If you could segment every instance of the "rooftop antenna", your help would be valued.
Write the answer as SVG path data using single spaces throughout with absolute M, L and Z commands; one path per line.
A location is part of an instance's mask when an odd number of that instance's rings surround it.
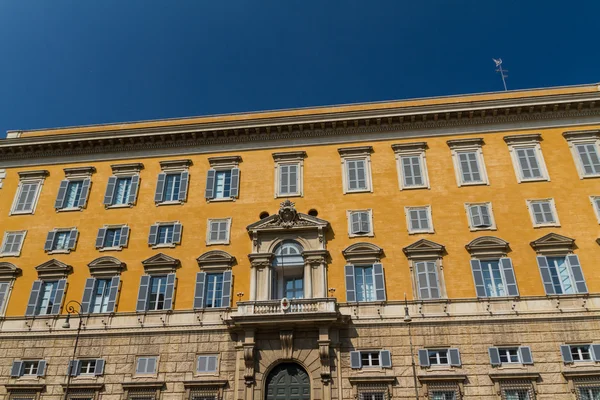
M 496 59 L 493 58 L 493 60 L 497 69 L 496 68 L 496 72 L 499 72 L 501 76 L 505 92 L 506 90 L 507 92 L 507 87 L 505 79 L 509 76 L 505 74 L 509 71 L 502 68 L 502 58 Z

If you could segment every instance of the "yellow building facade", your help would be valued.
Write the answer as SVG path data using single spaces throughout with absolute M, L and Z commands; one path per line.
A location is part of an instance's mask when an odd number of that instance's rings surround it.
M 436 399 L 600 399 L 599 275 L 597 269 L 600 210 L 600 85 L 571 87 L 172 120 L 12 132 L 0 144 L 0 222 L 4 235 L 0 257 L 0 341 L 7 354 L 1 358 L 1 376 L 8 398 L 116 398 L 339 399 L 429 398 Z M 61 327 L 73 300 L 85 327 L 81 333 Z M 75 356 L 69 358 L 75 336 L 82 336 Z

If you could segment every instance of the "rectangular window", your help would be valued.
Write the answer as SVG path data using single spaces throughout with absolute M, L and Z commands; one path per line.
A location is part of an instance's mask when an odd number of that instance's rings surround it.
M 107 248 L 120 247 L 121 233 L 121 228 L 107 228 L 105 234 L 103 247 Z
M 179 201 L 179 195 L 181 183 L 181 173 L 175 174 L 167 174 L 165 178 L 163 197 L 163 201 L 167 202 L 172 201 Z
M 519 354 L 518 348 L 498 348 L 500 361 L 503 364 L 517 363 L 521 363 L 520 359 Z
M 301 276 L 296 278 L 285 279 L 285 296 L 289 299 L 300 299 L 304 297 L 303 279 Z
M 167 283 L 167 276 L 152 276 L 150 279 L 150 286 L 148 306 L 147 310 L 152 311 L 163 310 L 165 305 L 165 298 Z
M 21 251 L 22 246 L 24 241 L 26 231 L 16 231 L 14 232 L 6 232 L 3 239 L 0 256 L 19 256 Z
M 79 375 L 93 375 L 95 374 L 96 366 L 96 361 L 95 359 L 93 360 L 80 360 L 78 364 L 79 364 L 79 372 L 78 370 Z
M 68 183 L 65 197 L 63 205 L 63 208 L 78 208 L 82 192 L 83 184 L 83 180 L 70 180 Z
M 52 251 L 61 250 L 67 250 L 69 249 L 69 245 L 70 231 L 57 231 L 54 237 L 54 241 L 52 247 Z
M 39 296 L 39 301 L 36 310 L 35 315 L 48 315 L 52 314 L 52 309 L 55 302 L 58 286 L 58 281 L 43 281 Z
M 216 373 L 218 366 L 218 355 L 214 354 L 209 355 L 199 355 L 197 361 L 197 366 L 196 371 L 199 373 Z
M 480 183 L 484 182 L 480 169 L 477 151 L 469 151 L 467 152 L 461 152 L 457 153 L 459 162 L 461 179 L 463 184 L 476 183 Z
M 356 266 L 354 269 L 355 275 L 355 279 L 356 301 L 362 302 L 365 301 L 375 301 L 375 290 L 374 283 L 373 266 Z
M 600 175 L 600 158 L 598 152 L 598 147 L 596 143 L 582 143 L 575 146 L 582 168 L 584 176 L 595 176 Z
M 540 226 L 557 226 L 559 225 L 554 202 L 551 198 L 546 200 L 532 200 L 528 201 L 528 205 L 531 215 L 533 223 L 535 227 Z
M 418 289 L 418 295 L 420 299 L 436 299 L 440 298 L 439 280 L 438 279 L 436 261 L 424 261 L 422 262 L 415 262 L 414 264 Z
M 428 353 L 429 365 L 433 366 L 448 365 L 449 365 L 448 349 L 442 349 L 438 350 L 428 350 Z
M 474 204 L 468 203 L 465 205 L 467 210 L 470 229 L 473 230 L 480 230 L 495 229 L 494 221 L 490 203 Z
M 158 361 L 157 357 L 138 357 L 136 365 L 136 374 L 142 375 L 151 374 L 155 374 L 157 371 L 157 361 Z
M 521 147 L 515 149 L 515 151 L 518 162 L 521 178 L 523 180 L 538 180 L 544 178 L 544 174 L 537 156 L 537 151 L 536 147 Z
M 455 400 L 457 399 L 456 394 L 456 390 L 432 390 L 430 396 L 431 400 Z
M 129 198 L 131 193 L 132 183 L 132 177 L 130 176 L 128 177 L 120 177 L 116 179 L 116 181 L 112 205 L 124 205 L 129 204 Z
M 173 242 L 174 225 L 159 225 L 158 227 L 157 240 L 156 244 L 160 245 L 161 244 L 172 244 Z
M 349 233 L 350 237 L 357 236 L 373 236 L 372 221 L 372 211 L 370 210 L 350 211 L 347 212 L 349 227 Z
M 590 198 L 596 217 L 599 223 L 600 223 L 600 196 L 590 196 Z
M 570 347 L 571 355 L 573 362 L 584 362 L 592 360 L 591 347 L 590 345 L 574 345 Z
M 555 294 L 571 294 L 575 293 L 575 288 L 573 284 L 573 277 L 566 257 L 547 257 L 548 266 Z
M 507 295 L 504 275 L 498 259 L 494 260 L 482 260 L 480 261 L 486 294 L 487 297 L 499 297 Z
M 23 361 L 22 366 L 22 376 L 34 376 L 38 374 L 39 361 Z
M 387 396 L 386 396 L 384 391 L 376 391 L 368 390 L 362 391 L 361 389 L 360 396 L 360 400 L 386 400 Z
M 209 219 L 208 221 L 207 244 L 229 244 L 231 218 L 226 219 Z
M 594 386 L 590 386 L 586 385 L 585 387 L 579 387 L 578 390 L 579 397 L 577 398 L 580 400 L 600 400 L 600 385 Z
M 299 194 L 299 164 L 280 164 L 279 167 L 279 195 L 295 195 Z
M 207 274 L 206 279 L 206 289 L 205 302 L 204 306 L 208 308 L 218 308 L 222 306 L 223 282 L 223 273 L 215 273 L 213 274 Z
M 403 187 L 404 188 L 422 187 L 426 184 L 423 176 L 423 169 L 421 161 L 421 156 L 417 155 L 408 155 L 400 157 L 400 162 L 402 167 Z
M 5 306 L 7 304 L 9 291 L 11 285 L 10 282 L 0 282 L 0 316 L 4 314 Z
M 369 352 L 365 352 L 361 351 L 360 353 L 361 357 L 361 363 L 362 367 L 379 367 L 380 365 L 380 353 L 379 351 Z
M 409 233 L 433 233 L 433 225 L 431 221 L 431 206 L 425 206 L 423 207 L 406 207 L 407 224 Z
M 12 214 L 22 214 L 33 213 L 36 205 L 38 196 L 41 189 L 41 181 L 35 181 L 33 182 L 20 182 L 15 199 L 13 203 Z
M 108 304 L 110 295 L 111 283 L 111 279 L 96 279 L 95 284 L 92 301 L 92 313 L 106 313 L 108 309 Z
M 348 159 L 345 163 L 346 167 L 347 189 L 348 192 L 359 191 L 365 191 L 369 189 L 368 184 L 366 160 L 364 159 Z
M 502 392 L 502 398 L 506 400 L 528 400 L 532 399 L 530 396 L 530 390 L 525 388 L 520 388 L 522 389 L 503 389 Z
M 217 170 L 215 174 L 215 181 L 214 198 L 221 199 L 226 198 L 230 198 L 232 170 Z

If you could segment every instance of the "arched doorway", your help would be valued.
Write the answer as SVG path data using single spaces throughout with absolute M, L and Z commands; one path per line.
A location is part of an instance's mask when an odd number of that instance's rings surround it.
M 275 367 L 269 374 L 266 383 L 266 395 L 265 400 L 310 400 L 310 384 L 309 377 L 306 371 L 296 363 L 284 363 Z

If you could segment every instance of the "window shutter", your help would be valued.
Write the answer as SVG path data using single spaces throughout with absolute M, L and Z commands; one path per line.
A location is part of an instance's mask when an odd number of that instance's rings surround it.
M 67 188 L 69 183 L 69 180 L 62 180 L 60 184 L 54 208 L 57 209 L 62 209 L 66 195 Z
M 360 221 L 360 214 L 357 212 L 353 212 L 350 214 L 351 220 L 351 232 L 352 234 L 356 234 L 360 233 L 361 222 Z
M 151 245 L 155 245 L 157 242 L 158 225 L 156 224 L 155 224 L 150 227 L 149 237 L 148 240 L 148 244 Z
M 208 221 L 210 229 L 208 241 L 210 242 L 214 242 L 218 241 L 218 235 L 219 223 L 215 221 Z
M 299 192 L 298 185 L 299 180 L 298 171 L 299 167 L 298 164 L 292 164 L 294 165 L 289 165 L 288 169 L 289 173 L 289 180 L 288 193 L 292 194 L 295 193 Z
M 358 184 L 357 169 L 356 161 L 350 161 L 350 160 L 346 162 L 347 173 L 348 183 L 348 188 L 349 190 L 353 190 L 358 188 Z
M 222 307 L 227 307 L 227 308 L 231 306 L 231 302 L 232 280 L 232 271 L 230 270 L 226 270 L 228 271 L 223 272 L 223 282 L 222 301 L 221 303 Z
M 355 278 L 354 271 L 354 265 L 345 265 L 345 272 L 346 294 L 346 302 L 355 302 L 356 300 Z
M 199 309 L 204 307 L 204 295 L 206 276 L 206 272 L 198 272 L 196 275 L 196 280 L 194 300 L 194 308 Z
M 76 228 L 70 231 L 69 239 L 68 244 L 68 249 L 70 250 L 74 250 L 76 245 L 78 234 L 78 232 Z
M 419 365 L 422 367 L 428 367 L 430 366 L 429 355 L 428 350 L 426 349 L 419 349 L 418 352 Z
M 147 358 L 140 357 L 139 359 L 138 357 L 136 368 L 136 373 L 138 374 L 142 374 L 146 373 L 147 367 Z
M 138 297 L 136 307 L 136 312 L 145 312 L 147 307 L 147 300 L 150 281 L 151 276 L 147 275 L 143 275 L 140 280 L 140 285 L 138 293 Z
M 164 305 L 164 309 L 167 310 L 171 310 L 173 306 L 174 290 L 175 289 L 176 275 L 173 273 L 167 275 L 167 280 L 165 294 Z
M 85 314 L 91 312 L 90 305 L 95 284 L 96 280 L 95 278 L 87 278 L 85 285 L 81 305 L 81 310 L 82 314 Z
M 479 206 L 481 213 L 482 221 L 482 225 L 485 226 L 490 226 L 492 225 L 489 211 L 488 205 L 483 205 Z
M 361 232 L 364 233 L 369 233 L 371 230 L 369 225 L 370 225 L 369 213 L 367 212 L 361 212 L 360 214 L 359 212 L 361 223 Z
M 210 356 L 208 357 L 207 368 L 207 372 L 216 372 L 217 368 L 217 357 L 215 356 Z
M 106 231 L 108 229 L 104 228 L 100 228 L 98 231 L 97 237 L 96 239 L 95 246 L 96 248 L 100 248 L 104 247 L 104 243 Z
M 410 211 L 409 209 L 410 223 L 410 230 L 412 231 L 419 230 L 420 228 L 420 224 L 419 219 L 418 210 L 412 209 Z
M 531 206 L 533 211 L 534 219 L 536 224 L 542 224 L 545 222 L 544 215 L 542 211 L 542 208 L 540 203 L 531 203 Z
M 184 170 L 181 174 L 180 188 L 178 196 L 178 200 L 182 202 L 185 202 L 187 198 L 187 194 L 189 185 L 189 172 Z
M 391 358 L 391 354 L 389 350 L 382 350 L 381 352 L 380 350 L 380 355 L 381 367 L 384 368 L 390 368 L 392 367 Z
M 208 356 L 199 356 L 197 360 L 197 372 L 203 373 L 208 372 Z
M 499 349 L 496 347 L 489 347 L 488 350 L 490 361 L 491 366 L 500 366 L 501 364 L 499 352 Z
M 415 265 L 416 274 L 417 278 L 417 282 L 419 290 L 419 299 L 429 299 L 431 298 L 429 290 L 429 286 L 427 276 L 427 262 L 416 262 Z
M 206 187 L 205 190 L 205 197 L 206 199 L 210 199 L 214 198 L 215 182 L 216 171 L 213 169 L 209 169 L 207 173 Z
M 518 288 L 517 285 L 513 266 L 510 258 L 505 257 L 500 259 L 500 263 L 502 267 L 504 274 L 505 279 L 506 289 L 508 296 L 519 296 Z
M 545 290 L 546 295 L 551 295 L 555 294 L 555 291 L 550 272 L 547 259 L 545 256 L 537 256 L 536 258 L 541 275 Z
M 177 223 L 175 224 L 174 225 L 173 238 L 173 242 L 174 244 L 178 244 L 181 242 L 182 224 L 178 223 Z
M 350 356 L 351 368 L 354 369 L 358 369 L 362 368 L 361 355 L 359 351 L 352 351 L 350 352 Z
M 472 227 L 478 227 L 482 225 L 482 218 L 480 212 L 480 207 L 475 205 L 469 207 L 470 214 Z
M 452 348 L 448 349 L 450 364 L 452 366 L 460 367 L 461 366 L 460 353 L 458 348 Z
M 11 377 L 20 377 L 21 375 L 21 370 L 22 362 L 20 361 L 13 361 L 10 374 Z
M 97 376 L 103 375 L 105 362 L 103 359 L 97 359 L 96 358 L 94 375 Z
M 67 374 L 74 377 L 75 376 L 79 375 L 79 369 L 80 361 L 78 360 L 70 360 L 69 362 Z
M 375 263 L 373 266 L 374 273 L 375 293 L 375 299 L 378 301 L 385 301 L 386 299 L 385 284 L 383 266 L 379 263 Z
M 41 377 L 45 375 L 46 365 L 46 361 L 44 360 L 40 360 L 38 363 L 38 365 L 37 376 Z
M 6 299 L 7 301 L 7 295 L 9 286 L 9 282 L 0 282 L 0 314 L 4 308 L 5 302 Z
M 596 362 L 600 361 L 600 344 L 592 344 L 591 346 L 590 344 L 592 359 Z
M 533 361 L 531 349 L 529 346 L 522 346 L 518 348 L 520 349 L 519 350 L 521 362 L 524 365 L 532 365 Z
M 147 359 L 146 373 L 155 373 L 156 371 L 156 363 L 157 359 L 155 357 L 151 357 Z
M 117 177 L 114 176 L 110 176 L 108 180 L 107 186 L 104 198 L 103 203 L 105 206 L 109 206 L 113 204 L 113 198 L 116 187 Z
M 166 177 L 166 174 L 162 172 L 158 174 L 157 183 L 155 193 L 155 197 L 154 199 L 155 203 L 159 203 L 163 201 L 164 189 Z
M 487 297 L 486 293 L 480 261 L 476 259 L 471 259 L 471 265 L 476 291 L 477 297 Z
M 120 276 L 114 276 L 111 280 L 111 284 L 109 294 L 109 298 L 107 306 L 107 312 L 111 313 L 115 312 L 116 304 L 119 291 L 120 281 Z
M 57 288 L 54 299 L 54 301 L 51 312 L 52 315 L 56 315 L 60 314 L 61 309 L 65 291 L 66 291 L 66 279 L 62 279 L 58 281 Z
M 468 157 L 469 153 L 460 153 L 458 154 L 459 158 L 459 161 L 462 178 L 462 182 L 470 182 L 473 180 L 471 174 L 469 161 Z
M 577 255 L 567 255 L 567 259 L 571 269 L 572 274 L 574 278 L 577 293 L 588 293 L 587 287 L 581 266 Z
M 31 316 L 35 315 L 39 297 L 40 291 L 43 283 L 40 279 L 33 282 L 32 288 L 25 315 L 27 316 Z
M 47 236 L 46 241 L 44 245 L 44 251 L 49 252 L 47 251 L 52 251 L 54 240 L 56 233 L 56 231 L 50 231 Z
M 130 229 L 126 226 L 122 226 L 121 229 L 121 234 L 119 242 L 119 245 L 122 247 L 127 247 L 129 234 Z
M 78 207 L 83 208 L 84 208 L 87 202 L 88 197 L 91 184 L 91 180 L 89 179 L 84 179 L 82 185 L 80 196 L 78 203 Z
M 227 241 L 228 239 L 228 226 L 227 228 L 228 223 L 227 221 L 223 221 L 218 223 L 219 229 L 219 235 L 218 240 L 221 241 Z
M 282 194 L 286 194 L 290 192 L 290 176 L 289 172 L 290 166 L 288 165 L 280 165 L 279 168 L 279 186 L 280 190 L 279 193 Z
M 570 347 L 569 345 L 561 345 L 560 348 L 563 361 L 566 364 L 573 363 L 573 360 Z
M 239 195 L 240 175 L 240 171 L 239 168 L 232 168 L 231 173 L 230 193 L 230 197 L 233 198 L 237 198 Z
M 131 183 L 129 196 L 128 200 L 128 204 L 132 205 L 136 203 L 137 195 L 138 194 L 140 177 L 136 174 L 131 177 Z

